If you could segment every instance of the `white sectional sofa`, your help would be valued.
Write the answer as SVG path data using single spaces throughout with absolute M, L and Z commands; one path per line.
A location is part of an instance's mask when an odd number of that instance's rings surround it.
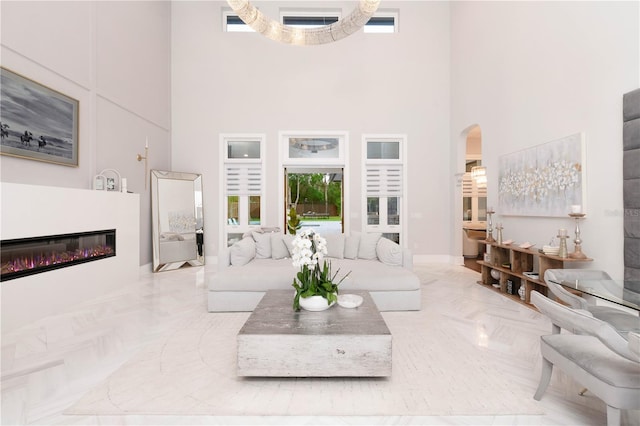
M 339 288 L 341 293 L 347 293 L 351 290 L 364 290 L 369 291 L 379 310 L 388 311 L 421 310 L 421 288 L 419 278 L 412 271 L 413 264 L 411 251 L 377 234 L 352 233 L 349 237 L 342 234 L 328 234 L 322 236 L 327 240 L 328 256 L 333 271 L 340 269 L 338 279 L 351 271 L 347 279 L 341 283 Z M 267 290 L 274 289 L 286 290 L 291 288 L 292 302 L 295 291 L 291 284 L 298 269 L 293 267 L 291 257 L 293 236 L 275 232 L 253 232 L 244 235 L 243 239 L 224 251 L 220 256 L 218 273 L 209 279 L 208 312 L 253 311 Z

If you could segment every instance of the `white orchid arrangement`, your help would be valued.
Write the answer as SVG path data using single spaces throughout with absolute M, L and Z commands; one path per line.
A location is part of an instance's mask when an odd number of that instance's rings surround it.
M 324 259 L 328 252 L 326 240 L 317 233 L 309 229 L 304 229 L 296 235 L 293 241 L 293 251 L 292 256 L 293 262 L 293 266 L 300 269 L 293 281 L 292 285 L 296 290 L 296 294 L 294 298 L 293 307 L 297 312 L 300 308 L 299 303 L 300 297 L 305 298 L 318 295 L 324 297 L 329 305 L 337 300 L 338 286 L 351 272 L 347 273 L 338 283 L 333 282 L 338 275 L 339 271 L 332 275 L 330 262 Z
M 305 229 L 296 236 L 293 241 L 293 251 L 292 258 L 294 267 L 301 267 L 305 265 L 311 266 L 315 268 L 323 259 L 327 252 L 326 239 L 322 237 L 317 233 L 309 229 Z

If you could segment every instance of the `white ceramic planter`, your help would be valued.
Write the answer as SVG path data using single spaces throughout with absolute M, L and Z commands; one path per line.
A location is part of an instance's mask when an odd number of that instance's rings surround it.
M 300 297 L 299 302 L 301 308 L 308 311 L 323 311 L 329 308 L 335 304 L 335 302 L 331 302 L 331 304 L 327 304 L 327 299 L 321 296 L 313 296 L 306 298 Z

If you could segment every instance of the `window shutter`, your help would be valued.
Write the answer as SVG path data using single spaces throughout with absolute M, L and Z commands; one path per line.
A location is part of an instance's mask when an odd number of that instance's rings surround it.
M 402 165 L 367 165 L 366 170 L 366 190 L 367 196 L 376 196 L 401 197 L 403 192 L 402 181 Z
M 261 165 L 249 164 L 230 164 L 225 166 L 226 188 L 227 195 L 261 195 L 262 186 L 262 170 Z

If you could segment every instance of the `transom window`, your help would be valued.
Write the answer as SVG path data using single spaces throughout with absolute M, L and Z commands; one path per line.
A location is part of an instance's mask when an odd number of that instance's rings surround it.
M 281 135 L 281 141 L 283 157 L 283 162 L 288 165 L 300 165 L 305 164 L 324 167 L 344 164 L 345 148 L 345 136 L 343 132 L 334 132 L 292 133 L 286 132 Z
M 397 141 L 388 141 L 382 140 L 378 141 L 374 140 L 369 140 L 371 141 L 367 141 L 367 160 L 400 160 L 400 143 Z
M 227 151 L 227 160 L 236 160 L 261 159 L 261 141 L 257 140 L 235 140 L 231 139 L 226 141 Z

